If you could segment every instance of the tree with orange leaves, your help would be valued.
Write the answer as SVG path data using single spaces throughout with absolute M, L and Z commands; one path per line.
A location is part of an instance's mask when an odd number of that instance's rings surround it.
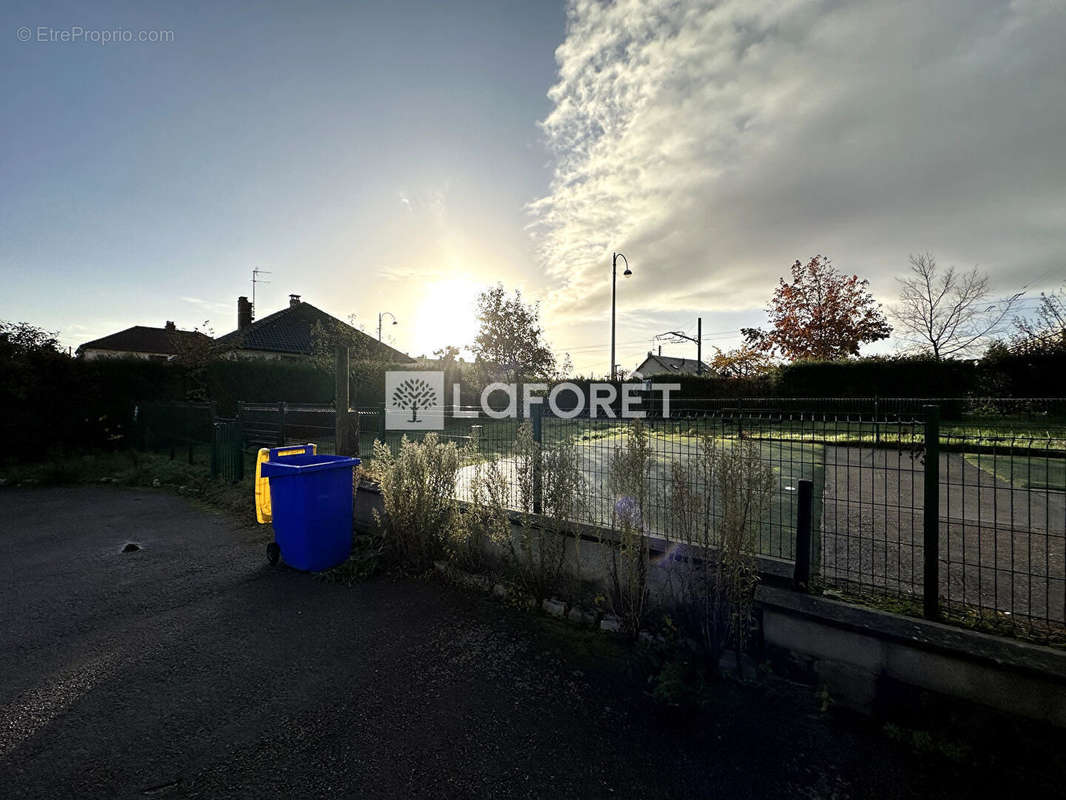
M 788 360 L 835 360 L 858 355 L 860 345 L 886 339 L 892 331 L 880 307 L 868 290 L 869 281 L 859 279 L 857 275 L 847 276 L 837 271 L 826 257 L 817 254 L 805 266 L 798 259 L 792 267 L 792 283 L 781 279 L 767 310 L 772 327 L 768 332 L 758 328 L 741 329 L 747 345 L 769 353 L 778 353 Z

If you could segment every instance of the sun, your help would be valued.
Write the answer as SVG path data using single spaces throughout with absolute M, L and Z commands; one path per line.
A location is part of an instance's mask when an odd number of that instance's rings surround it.
M 485 288 L 482 284 L 469 278 L 450 278 L 427 283 L 422 289 L 422 296 L 416 311 L 412 355 L 432 355 L 433 351 L 452 344 L 464 351 L 472 342 L 477 332 L 476 302 L 478 294 Z

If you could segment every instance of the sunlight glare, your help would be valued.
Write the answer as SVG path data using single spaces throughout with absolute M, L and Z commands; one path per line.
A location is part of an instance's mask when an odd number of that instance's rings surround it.
M 422 288 L 422 298 L 417 309 L 412 354 L 431 356 L 434 350 L 450 345 L 454 345 L 465 351 L 473 341 L 478 328 L 476 316 L 476 298 L 484 288 L 483 283 L 465 277 L 433 281 Z M 462 352 L 464 358 L 470 357 L 468 352 Z

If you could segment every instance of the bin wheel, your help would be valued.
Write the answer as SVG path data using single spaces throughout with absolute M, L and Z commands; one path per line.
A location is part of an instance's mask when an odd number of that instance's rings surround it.
M 267 545 L 267 560 L 271 566 L 277 566 L 280 556 L 280 547 L 276 542 L 272 542 Z

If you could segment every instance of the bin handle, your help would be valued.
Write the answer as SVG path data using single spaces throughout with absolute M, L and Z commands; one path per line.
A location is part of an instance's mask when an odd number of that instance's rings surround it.
M 269 458 L 272 460 L 280 456 L 299 455 L 317 455 L 317 445 L 310 443 L 302 445 L 295 445 L 273 448 L 269 449 Z

